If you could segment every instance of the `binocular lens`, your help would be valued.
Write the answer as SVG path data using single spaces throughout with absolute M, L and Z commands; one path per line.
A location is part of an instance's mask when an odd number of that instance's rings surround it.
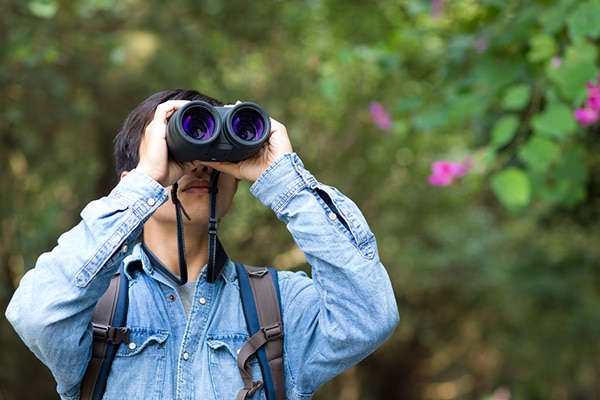
M 196 140 L 208 140 L 216 133 L 215 130 L 216 123 L 213 114 L 208 110 L 204 108 L 196 108 L 192 107 L 187 109 L 182 118 L 182 127 L 187 136 Z
M 215 107 L 203 101 L 190 101 L 175 112 L 168 121 L 167 132 L 167 143 L 170 157 L 177 161 L 184 162 L 196 160 L 237 162 L 252 157 L 269 138 L 271 124 L 269 116 L 263 108 L 251 102 L 239 103 L 233 107 Z
M 255 142 L 263 138 L 266 133 L 264 128 L 265 124 L 263 120 L 263 117 L 260 113 L 253 109 L 247 108 L 242 108 L 234 113 L 231 118 L 231 127 L 234 135 L 244 141 L 251 142 Z

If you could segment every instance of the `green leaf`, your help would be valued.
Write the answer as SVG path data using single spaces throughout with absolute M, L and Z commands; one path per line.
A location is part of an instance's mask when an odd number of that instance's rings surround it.
M 570 181 L 582 183 L 586 182 L 588 178 L 588 170 L 585 164 L 586 150 L 582 146 L 574 145 L 566 151 L 564 156 L 561 159 L 560 167 L 556 171 L 556 177 Z
M 577 129 L 577 124 L 573 116 L 573 110 L 563 104 L 551 104 L 540 114 L 533 117 L 532 120 L 531 125 L 534 131 L 543 135 L 561 140 L 565 139 L 572 135 Z
M 501 203 L 507 208 L 511 210 L 515 210 L 524 207 L 529 203 L 531 195 L 531 188 L 529 180 L 525 173 L 521 170 L 515 167 L 509 167 L 491 177 L 491 187 Z
M 532 192 L 543 201 L 548 204 L 571 207 L 579 204 L 586 199 L 587 193 L 587 187 L 588 172 L 585 162 L 586 151 L 581 145 L 575 145 L 566 148 L 562 148 L 552 168 L 545 171 L 536 171 L 532 169 L 528 170 L 528 175 L 532 184 Z
M 597 73 L 597 69 L 595 61 L 598 51 L 596 47 L 584 42 L 574 45 L 568 46 L 563 57 L 561 66 L 557 68 L 551 66 L 547 66 L 546 73 L 549 79 L 555 84 L 567 101 L 580 102 L 586 95 L 586 83 L 596 78 Z
M 509 143 L 514 137 L 517 131 L 519 124 L 519 120 L 517 116 L 512 114 L 503 117 L 496 122 L 492 128 L 490 144 L 493 147 L 497 149 L 502 147 Z
M 518 81 L 519 76 L 522 72 L 522 64 L 515 62 L 503 61 L 497 58 L 491 59 L 483 59 L 478 61 L 473 69 L 472 76 L 473 81 L 478 83 L 483 88 L 492 93 L 497 93 L 501 87 L 503 88 L 513 82 Z
M 28 8 L 31 13 L 37 17 L 44 19 L 49 19 L 54 17 L 58 11 L 59 5 L 55 0 L 33 0 L 28 3 Z
M 448 117 L 452 123 L 467 121 L 483 113 L 487 104 L 484 98 L 478 95 L 460 95 L 451 99 L 448 103 Z
M 502 106 L 509 110 L 520 110 L 525 107 L 528 103 L 530 99 L 532 90 L 530 86 L 526 84 L 518 84 L 508 87 L 505 91 L 502 100 Z
M 566 1 L 552 1 L 552 7 L 547 7 L 544 12 L 539 14 L 539 21 L 544 32 L 549 33 L 554 33 L 558 32 L 564 28 L 565 22 L 565 16 L 570 6 L 570 2 Z
M 567 18 L 567 24 L 569 29 L 569 33 L 573 41 L 581 41 L 587 38 L 596 39 L 600 36 L 600 7 L 596 1 L 588 1 L 580 3 L 578 6 Z
M 540 34 L 532 37 L 529 42 L 530 49 L 527 55 L 527 59 L 533 63 L 540 62 L 548 60 L 556 54 L 556 50 L 557 48 L 556 43 L 553 37 L 549 35 L 544 34 Z
M 413 116 L 411 121 L 412 127 L 418 131 L 427 132 L 443 129 L 447 126 L 448 118 L 448 110 L 444 107 L 435 107 L 414 115 Z
M 521 147 L 518 154 L 519 159 L 525 163 L 528 167 L 537 172 L 545 172 L 553 164 L 560 159 L 561 154 L 560 149 L 554 141 L 543 137 L 536 136 L 534 135 L 526 144 Z

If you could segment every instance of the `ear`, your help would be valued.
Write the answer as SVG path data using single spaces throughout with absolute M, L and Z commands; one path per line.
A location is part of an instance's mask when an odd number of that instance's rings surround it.
M 121 180 L 127 175 L 129 171 L 122 171 L 120 175 L 120 180 Z

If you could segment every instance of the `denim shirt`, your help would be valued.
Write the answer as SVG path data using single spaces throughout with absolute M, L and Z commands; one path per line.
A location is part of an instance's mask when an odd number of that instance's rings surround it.
M 78 399 L 81 381 L 91 354 L 92 330 L 90 321 L 96 302 L 105 291 L 113 274 L 123 261 L 129 284 L 129 304 L 127 325 L 131 330 L 130 342 L 120 344 L 109 376 L 104 399 L 209 399 L 232 400 L 243 386 L 236 362 L 238 351 L 248 338 L 235 269 L 230 260 L 215 283 L 207 283 L 204 270 L 198 279 L 188 319 L 173 283 L 153 268 L 141 245 L 135 244 L 145 221 L 168 198 L 166 189 L 138 171 L 132 170 L 108 195 L 87 205 L 81 213 L 82 222 L 61 236 L 53 250 L 40 256 L 35 267 L 25 274 L 6 311 L 7 317 L 26 344 L 52 372 L 62 399 Z M 399 320 L 397 307 L 389 278 L 379 258 L 375 239 L 361 213 L 353 202 L 333 188 L 319 183 L 305 168 L 295 153 L 288 153 L 269 167 L 251 187 L 251 192 L 284 222 L 312 268 L 312 279 L 302 272 L 279 271 L 284 330 L 284 368 L 287 397 L 291 399 L 309 399 L 320 386 L 367 356 L 391 335 Z M 255 380 L 261 379 L 258 362 L 251 360 Z M 265 399 L 262 388 L 253 398 Z

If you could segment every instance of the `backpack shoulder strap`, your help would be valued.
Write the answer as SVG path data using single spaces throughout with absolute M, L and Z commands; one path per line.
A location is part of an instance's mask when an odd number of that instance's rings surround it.
M 95 307 L 92 319 L 93 333 L 92 354 L 81 385 L 81 400 L 94 400 L 101 399 L 104 393 L 111 365 L 119 343 L 129 341 L 130 329 L 122 327 L 126 321 L 128 302 L 128 283 L 122 270 L 123 263 L 111 280 L 109 287 Z
M 237 400 L 242 400 L 254 394 L 264 384 L 267 400 L 285 400 L 285 381 L 283 369 L 283 339 L 284 333 L 281 314 L 279 289 L 276 270 L 272 268 L 264 268 L 248 266 L 236 262 L 238 278 L 245 317 L 251 337 L 244 345 L 238 354 L 238 365 L 245 387 L 237 394 Z M 263 381 L 253 381 L 252 371 L 248 361 L 255 353 L 261 368 Z

